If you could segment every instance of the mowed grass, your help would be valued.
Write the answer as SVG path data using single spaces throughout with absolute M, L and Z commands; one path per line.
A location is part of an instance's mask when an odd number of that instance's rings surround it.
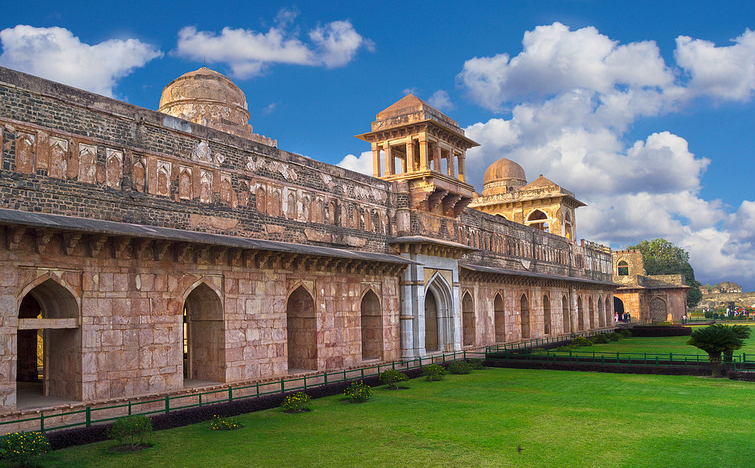
M 577 372 L 505 369 L 486 369 L 467 375 L 449 375 L 440 383 L 417 380 L 401 383 L 410 389 L 394 391 L 379 386 L 366 404 L 351 404 L 340 396 L 313 400 L 310 413 L 286 414 L 278 408 L 236 417 L 246 428 L 234 431 L 210 431 L 208 422 L 153 434 L 154 447 L 138 453 L 116 454 L 108 451 L 112 441 L 53 452 L 46 458 L 45 467 L 344 467 L 367 466 L 411 467 L 682 467 L 710 468 L 752 466 L 755 429 L 755 383 L 684 376 L 629 375 Z
M 665 354 L 672 353 L 675 355 L 699 355 L 704 356 L 707 360 L 707 354 L 701 350 L 685 343 L 689 340 L 689 336 L 677 336 L 675 337 L 634 337 L 624 338 L 619 341 L 578 348 L 579 352 L 596 352 L 647 353 L 649 354 L 654 353 Z M 734 323 L 749 326 L 751 330 L 751 335 L 740 350 L 735 351 L 735 356 L 744 353 L 752 356 L 752 360 L 755 361 L 755 325 L 744 323 Z

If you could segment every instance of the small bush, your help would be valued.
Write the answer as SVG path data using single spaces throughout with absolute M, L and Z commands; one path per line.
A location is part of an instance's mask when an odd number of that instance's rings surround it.
M 472 370 L 480 370 L 485 369 L 485 367 L 482 359 L 477 358 L 473 358 L 467 360 Z
M 608 335 L 609 334 L 598 334 L 600 335 L 592 336 L 591 340 L 593 344 L 601 344 L 608 343 L 610 339 Z
M 287 395 L 285 398 L 281 406 L 288 413 L 299 413 L 308 410 L 308 405 L 310 401 L 310 398 L 308 394 L 301 392 L 296 392 L 298 393 Z
M 618 341 L 624 336 L 619 333 L 610 333 L 612 334 L 608 334 L 607 338 L 611 341 Z
M 631 337 L 632 335 L 632 331 L 629 329 L 623 329 L 618 332 L 619 333 L 624 337 Z
M 443 376 L 446 372 L 444 368 L 437 364 L 432 364 L 427 366 L 423 370 L 423 376 L 425 376 L 427 381 L 437 381 L 442 380 Z
M 0 459 L 7 460 L 11 462 L 14 466 L 34 466 L 36 460 L 46 455 L 51 450 L 49 441 L 45 434 L 38 432 L 16 432 L 0 437 Z
M 571 341 L 571 345 L 577 347 L 591 346 L 594 343 L 588 339 L 582 336 L 577 336 Z
M 144 415 L 133 415 L 117 419 L 109 430 L 108 435 L 111 439 L 115 439 L 124 444 L 128 444 L 134 446 L 147 443 L 148 438 L 152 432 L 152 422 L 150 418 Z
M 452 374 L 469 374 L 471 371 L 471 366 L 466 361 L 462 360 L 456 360 L 449 363 L 448 367 L 448 371 Z
M 233 418 L 226 418 L 215 415 L 210 422 L 210 426 L 211 430 L 234 430 L 239 429 L 244 426 Z
M 372 388 L 360 380 L 351 383 L 347 388 L 344 393 L 347 397 L 348 396 L 352 403 L 363 403 L 367 401 L 372 395 Z
M 397 384 L 399 382 L 408 380 L 408 377 L 403 373 L 394 369 L 389 369 L 382 372 L 379 376 L 380 381 L 388 386 L 389 388 L 394 390 L 399 388 Z

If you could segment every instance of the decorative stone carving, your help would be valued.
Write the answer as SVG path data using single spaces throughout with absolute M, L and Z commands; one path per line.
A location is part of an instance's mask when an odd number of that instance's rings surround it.
M 179 170 L 179 182 L 178 186 L 179 190 L 179 199 L 183 199 L 188 200 L 192 199 L 193 195 L 192 184 L 193 186 L 192 171 L 192 167 L 181 166 Z
M 195 148 L 192 153 L 192 159 L 196 161 L 211 163 L 213 162 L 212 157 L 211 151 L 207 142 L 203 141 L 200 141 Z
M 50 137 L 49 142 L 50 146 L 48 170 L 48 175 L 51 177 L 61 179 L 65 179 L 68 159 L 68 153 L 69 143 L 66 139 L 55 137 Z
M 95 183 L 97 150 L 96 146 L 84 143 L 79 143 L 79 164 L 78 181 L 86 183 Z
M 146 174 L 146 167 L 144 163 L 141 159 L 136 159 L 133 169 L 133 179 L 132 184 L 134 189 L 139 192 L 145 192 Z
M 16 135 L 15 149 L 16 165 L 16 172 L 25 173 L 29 174 L 34 172 L 35 168 L 36 140 L 36 135 L 30 133 L 19 131 Z
M 163 196 L 169 196 L 170 194 L 171 172 L 173 163 L 159 160 L 157 162 L 157 194 Z
M 200 192 L 199 196 L 201 202 L 206 203 L 212 203 L 213 199 L 212 195 L 213 193 L 213 173 L 210 171 L 202 169 L 200 172 Z
M 122 175 L 123 153 L 118 150 L 107 148 L 106 151 L 106 185 L 113 188 L 120 188 Z

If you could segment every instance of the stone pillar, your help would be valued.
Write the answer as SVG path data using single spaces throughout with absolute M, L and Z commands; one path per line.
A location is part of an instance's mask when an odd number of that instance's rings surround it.
M 465 151 L 462 151 L 462 153 L 458 155 L 458 177 L 460 181 L 465 182 Z
M 454 177 L 455 177 L 455 162 L 454 151 L 452 147 L 449 151 L 447 165 L 447 172 L 449 176 Z
M 373 163 L 373 176 L 377 178 L 381 176 L 380 150 L 380 149 L 377 143 L 372 143 Z
M 428 143 L 425 136 L 420 136 L 419 140 L 420 158 L 420 171 L 424 171 L 428 170 Z
M 433 158 L 434 170 L 438 172 L 441 172 L 441 149 L 439 145 L 435 144 L 433 147 Z
M 419 357 L 425 355 L 424 344 L 424 271 L 422 265 L 416 264 L 407 267 L 403 274 L 400 289 L 400 330 L 401 352 L 402 358 L 407 359 Z M 417 256 L 409 254 L 409 258 Z
M 385 176 L 390 176 L 394 174 L 395 164 L 392 154 L 390 144 L 386 142 L 384 145 L 385 161 L 386 165 L 385 172 Z
M 414 146 L 414 142 L 410 137 L 406 145 L 406 158 L 408 161 L 409 172 L 414 172 L 417 170 L 417 166 L 415 158 Z

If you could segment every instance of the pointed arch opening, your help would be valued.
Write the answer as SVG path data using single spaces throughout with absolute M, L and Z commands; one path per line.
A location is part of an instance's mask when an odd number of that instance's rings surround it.
M 452 349 L 454 332 L 452 299 L 450 287 L 444 278 L 440 273 L 436 273 L 429 282 L 425 292 L 425 352 L 432 352 Z
M 196 381 L 225 382 L 225 333 L 223 307 L 219 295 L 205 283 L 200 283 L 187 296 L 183 306 L 183 367 L 184 383 L 193 385 Z
M 652 322 L 662 322 L 667 321 L 668 317 L 667 310 L 667 306 L 666 302 L 662 298 L 656 297 L 651 300 L 649 304 L 649 308 L 650 318 Z
M 469 292 L 465 292 L 462 302 L 463 334 L 463 346 L 473 346 L 475 343 L 476 336 L 475 317 L 474 302 Z
M 589 328 L 594 329 L 598 327 L 598 322 L 597 317 L 595 313 L 593 298 L 589 296 L 588 301 L 588 316 L 590 321 L 590 325 Z
M 16 370 L 17 392 L 17 406 L 21 408 L 33 403 L 30 398 L 48 397 L 70 401 L 80 401 L 82 397 L 82 355 L 81 332 L 78 325 L 79 313 L 79 303 L 70 291 L 53 279 L 48 278 L 28 291 L 19 301 L 18 325 L 16 347 L 17 363 Z
M 629 266 L 627 262 L 623 260 L 622 260 L 618 262 L 618 265 L 617 270 L 618 276 L 628 276 L 629 274 Z
M 603 302 L 602 297 L 599 297 L 597 301 L 597 307 L 599 322 L 599 326 L 602 328 L 606 327 L 606 317 L 604 313 L 603 306 Z
M 614 296 L 613 301 L 614 314 L 617 321 L 623 321 L 624 319 L 625 310 L 623 301 L 619 297 Z
M 549 232 L 550 225 L 548 217 L 542 210 L 537 209 L 530 213 L 527 218 L 526 224 L 537 229 L 545 232 Z
M 382 310 L 378 297 L 372 290 L 368 290 L 364 295 L 361 302 L 361 323 L 362 345 L 362 360 L 382 359 L 383 341 Z
M 544 335 L 551 335 L 551 308 L 549 296 L 544 294 L 543 299 L 544 323 Z
M 563 295 L 561 303 L 562 309 L 563 333 L 571 333 L 571 317 L 568 300 L 566 295 Z
M 504 308 L 504 302 L 502 297 L 500 293 L 496 293 L 494 300 L 494 317 L 495 339 L 495 343 L 501 343 L 506 341 L 505 315 Z
M 314 299 L 304 286 L 300 286 L 291 293 L 288 299 L 286 308 L 287 324 L 288 368 L 291 373 L 303 370 L 317 370 L 317 331 Z
M 584 314 L 582 298 L 578 296 L 577 301 L 577 329 L 578 331 L 582 331 L 585 329 Z
M 520 301 L 521 323 L 521 339 L 529 339 L 531 335 L 530 330 L 530 319 L 529 302 L 526 294 L 522 294 Z
M 611 308 L 611 302 L 609 297 L 605 297 L 605 310 L 606 322 L 607 326 L 614 326 L 613 315 Z

